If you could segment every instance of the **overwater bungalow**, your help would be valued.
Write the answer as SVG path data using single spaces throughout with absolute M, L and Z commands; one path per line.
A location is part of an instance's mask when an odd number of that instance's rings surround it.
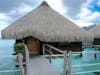
M 38 7 L 27 14 L 13 23 L 3 30 L 2 31 L 2 38 L 5 39 L 16 39 L 16 42 L 21 42 L 19 41 L 23 40 L 24 44 L 25 42 L 29 50 L 30 54 L 38 54 L 42 53 L 42 47 L 44 43 L 45 45 L 45 43 L 53 46 L 63 50 L 80 51 L 82 51 L 82 42 L 85 41 L 83 42 L 89 41 L 93 41 L 93 38 L 90 33 L 89 33 L 85 31 L 69 20 L 63 16 L 59 13 L 54 10 L 49 6 L 47 2 L 43 1 Z
M 100 24 L 97 24 L 97 25 L 88 31 L 92 32 L 90 33 L 94 35 L 94 40 L 93 44 L 96 45 L 100 45 Z

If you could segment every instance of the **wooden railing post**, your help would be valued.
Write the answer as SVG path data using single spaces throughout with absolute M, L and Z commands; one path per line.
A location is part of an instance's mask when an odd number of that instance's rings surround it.
M 64 51 L 64 63 L 63 68 L 64 66 L 63 70 L 64 72 L 63 71 L 64 74 L 62 75 L 66 75 L 67 71 L 67 51 Z
M 51 64 L 52 62 L 51 52 L 51 48 L 49 48 L 49 60 Z
M 45 55 L 45 45 L 43 43 L 43 55 Z
M 29 54 L 27 46 L 25 44 L 25 55 L 26 67 L 26 75 L 29 75 Z
M 23 66 L 23 62 L 22 58 L 23 60 L 23 56 L 20 52 L 17 57 L 19 66 L 21 73 L 21 75 L 25 75 L 25 71 Z
M 68 56 L 68 63 L 67 61 L 68 65 L 68 71 L 67 75 L 71 75 L 71 70 L 72 58 L 72 51 L 69 51 Z

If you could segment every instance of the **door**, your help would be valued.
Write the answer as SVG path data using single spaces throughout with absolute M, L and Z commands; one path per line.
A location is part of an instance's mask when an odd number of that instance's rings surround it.
M 32 37 L 28 37 L 30 38 L 27 38 L 27 46 L 30 54 L 39 54 L 40 52 L 40 43 L 38 39 Z

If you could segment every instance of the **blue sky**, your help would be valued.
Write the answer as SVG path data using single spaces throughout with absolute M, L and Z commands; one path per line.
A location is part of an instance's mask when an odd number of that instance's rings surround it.
M 79 27 L 87 26 L 95 24 L 100 23 L 100 0 L 46 0 L 51 7 L 55 10 L 60 13 L 64 16 L 69 19 L 75 23 L 79 26 L 81 26 Z M 12 23 L 26 14 L 37 7 L 40 4 L 42 0 L 0 0 L 0 31 Z

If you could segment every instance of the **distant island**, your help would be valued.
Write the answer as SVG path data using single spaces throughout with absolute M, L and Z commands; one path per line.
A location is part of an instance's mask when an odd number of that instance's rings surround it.
M 96 24 L 92 25 L 91 25 L 87 27 L 87 26 L 82 27 L 83 29 L 87 31 L 96 26 Z

